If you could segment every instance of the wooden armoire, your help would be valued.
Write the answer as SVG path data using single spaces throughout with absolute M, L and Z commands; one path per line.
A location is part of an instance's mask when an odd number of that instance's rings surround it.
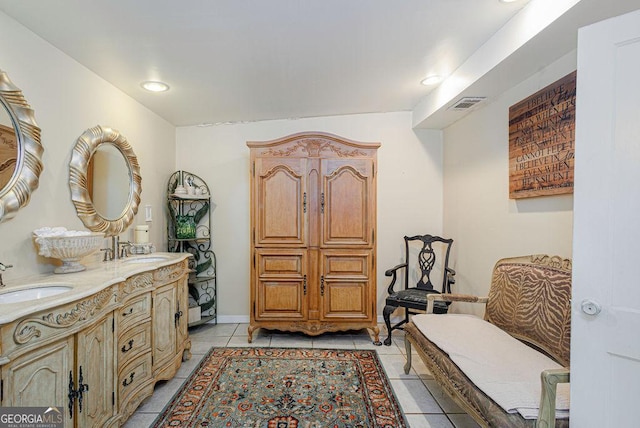
M 375 335 L 374 342 L 379 343 L 379 330 L 377 326 L 376 255 L 376 156 L 379 143 L 360 143 L 326 133 L 311 132 L 296 134 L 272 141 L 249 142 L 251 167 L 251 289 L 249 343 L 256 328 L 303 332 L 312 336 L 326 332 L 370 328 Z

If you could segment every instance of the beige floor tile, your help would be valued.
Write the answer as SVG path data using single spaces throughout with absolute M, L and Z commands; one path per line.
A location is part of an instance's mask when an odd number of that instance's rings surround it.
M 404 373 L 404 367 L 406 360 L 403 355 L 398 354 L 396 355 L 379 355 L 379 358 L 382 364 L 389 379 L 418 379 L 418 374 L 414 371 L 410 371 L 409 375 Z
M 184 361 L 176 374 L 175 378 L 180 378 L 184 379 L 190 376 L 193 371 L 199 364 L 205 356 L 204 354 L 193 354 L 190 360 Z
M 398 348 L 398 347 L 392 344 L 391 346 L 377 346 L 370 344 L 366 344 L 362 345 L 356 342 L 356 349 L 365 349 L 376 350 L 379 355 L 394 355 L 403 356 Z
M 310 338 L 300 338 L 299 336 L 277 335 L 273 335 L 271 338 L 271 342 L 270 346 L 276 348 L 293 348 L 297 347 L 304 348 L 313 348 L 313 340 Z
M 408 423 L 411 428 L 453 428 L 453 425 L 445 415 L 425 414 L 407 414 L 406 417 Z
M 448 415 L 450 419 L 453 423 L 456 428 L 481 428 L 468 414 L 452 414 Z
M 153 395 L 145 400 L 138 409 L 139 412 L 144 413 L 156 413 L 161 412 L 186 380 L 184 379 L 178 378 L 174 378 L 168 381 L 161 381 L 156 384 Z
M 271 337 L 269 336 L 258 336 L 254 335 L 250 344 L 247 335 L 242 336 L 238 335 L 231 337 L 227 345 L 229 347 L 270 347 Z
M 412 358 L 411 371 L 416 373 L 418 376 L 424 380 L 430 380 L 434 379 L 432 374 L 417 354 L 412 354 Z
M 405 414 L 416 414 L 420 413 L 437 414 L 443 414 L 443 412 L 422 382 L 418 379 L 391 379 L 391 383 L 395 394 Z
M 126 422 L 123 426 L 123 428 L 146 428 L 151 427 L 153 423 L 158 415 L 157 413 L 143 413 L 138 411 L 132 415 Z
M 200 354 L 206 354 L 212 348 L 222 348 L 226 347 L 229 342 L 230 336 L 213 336 L 206 340 L 191 340 L 191 353 L 196 355 Z
M 423 380 L 428 389 L 444 411 L 447 413 L 465 413 L 449 396 L 435 380 L 431 379 L 432 380 Z
M 233 335 L 237 328 L 237 324 L 204 324 L 193 328 L 189 330 L 189 334 L 192 340 L 206 340 L 212 337 L 217 336 L 225 336 L 229 337 Z
M 348 334 L 343 336 L 333 335 L 323 335 L 312 338 L 312 347 L 318 349 L 355 349 L 355 346 L 353 336 Z

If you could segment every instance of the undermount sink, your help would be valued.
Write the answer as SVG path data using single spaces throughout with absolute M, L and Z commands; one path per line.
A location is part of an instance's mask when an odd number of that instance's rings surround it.
M 73 286 L 62 283 L 53 283 L 49 284 L 41 284 L 36 286 L 23 288 L 17 290 L 0 293 L 0 304 L 17 303 L 32 300 L 36 300 L 64 293 L 72 290 Z
M 151 263 L 165 261 L 169 259 L 169 257 L 163 256 L 145 256 L 141 257 L 131 258 L 124 261 L 124 263 Z

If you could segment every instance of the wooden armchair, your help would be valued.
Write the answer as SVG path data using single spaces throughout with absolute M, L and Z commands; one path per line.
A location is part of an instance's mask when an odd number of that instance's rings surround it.
M 388 289 L 389 295 L 386 299 L 383 315 L 389 336 L 384 340 L 384 344 L 388 346 L 391 344 L 392 330 L 401 328 L 405 324 L 409 322 L 409 316 L 426 311 L 427 307 L 427 295 L 437 293 L 451 293 L 451 285 L 455 283 L 455 271 L 448 267 L 449 256 L 453 240 L 431 235 L 418 235 L 410 237 L 404 236 L 405 246 L 405 262 L 386 271 L 385 275 L 392 278 Z M 438 259 L 437 254 L 443 254 L 442 271 L 442 277 L 439 290 L 435 288 L 431 278 Z M 405 309 L 404 319 L 392 326 L 390 316 L 399 306 Z M 433 313 L 447 313 L 449 302 L 435 302 Z M 409 284 L 413 266 L 417 265 L 420 275 L 416 283 Z M 394 290 L 398 277 L 398 273 L 402 269 L 404 289 L 398 291 Z M 433 246 L 441 246 L 440 251 Z M 415 244 L 419 244 L 418 249 L 415 248 Z

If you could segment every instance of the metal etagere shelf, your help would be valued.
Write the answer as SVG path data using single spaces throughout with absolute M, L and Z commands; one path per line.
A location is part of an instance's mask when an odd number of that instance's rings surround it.
M 208 322 L 217 322 L 217 277 L 216 256 L 212 249 L 211 234 L 211 195 L 207 184 L 198 176 L 187 171 L 180 170 L 173 173 L 169 179 L 167 187 L 167 207 L 169 218 L 167 223 L 168 245 L 168 252 L 187 252 L 193 255 L 193 261 L 190 265 L 191 269 L 189 277 L 189 315 L 189 326 L 193 326 Z

